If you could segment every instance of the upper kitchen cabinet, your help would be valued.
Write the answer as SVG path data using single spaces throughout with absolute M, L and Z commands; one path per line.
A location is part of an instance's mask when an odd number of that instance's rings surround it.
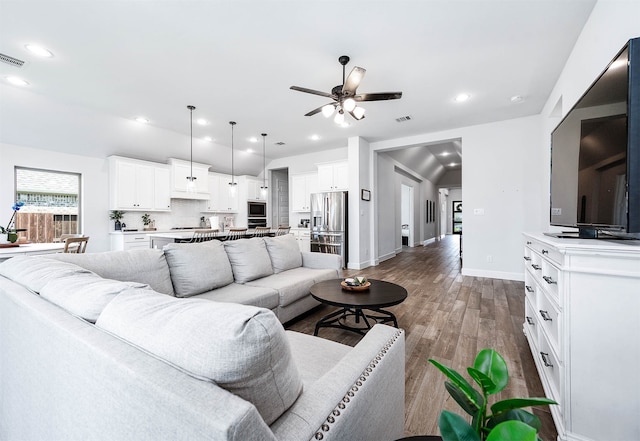
M 266 201 L 267 199 L 268 192 L 263 192 L 261 188 L 264 185 L 262 180 L 256 178 L 248 177 L 246 178 L 247 192 L 247 200 L 256 201 Z
M 154 166 L 154 186 L 155 190 L 154 197 L 154 205 L 156 210 L 162 210 L 171 211 L 171 171 L 169 166 L 163 165 Z
M 193 199 L 208 200 L 210 196 L 208 172 L 210 166 L 205 164 L 193 163 L 186 161 L 173 158 L 169 158 L 168 162 L 171 168 L 171 197 L 183 199 Z M 194 191 L 189 191 L 188 186 L 191 176 L 195 185 Z
M 307 174 L 292 175 L 291 180 L 291 211 L 296 212 L 310 212 L 310 195 L 313 193 L 318 192 L 318 173 L 305 173 Z
M 170 201 L 166 197 L 166 190 L 169 184 L 169 178 L 165 171 L 156 173 L 157 169 L 166 170 L 166 166 L 150 162 L 115 156 L 108 157 L 109 165 L 110 193 L 110 209 L 115 210 L 144 211 L 165 211 L 170 210 Z
M 238 211 L 238 202 L 240 189 L 236 188 L 235 194 L 232 195 L 230 189 L 231 175 L 208 173 L 208 180 L 210 188 L 210 196 L 208 199 L 206 209 L 202 212 L 225 213 L 234 213 Z M 235 182 L 238 182 L 238 177 L 236 177 Z
M 348 163 L 346 162 L 341 162 L 321 164 L 317 164 L 318 172 L 318 191 L 348 191 Z

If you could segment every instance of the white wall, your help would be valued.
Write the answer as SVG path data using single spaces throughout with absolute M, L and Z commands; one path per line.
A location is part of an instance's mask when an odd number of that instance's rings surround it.
M 111 225 L 109 218 L 108 199 L 108 167 L 106 158 L 96 158 L 80 156 L 6 144 L 0 144 L 0 188 L 6 189 L 0 193 L 0 222 L 7 222 L 12 214 L 11 207 L 14 202 L 14 167 L 18 166 L 77 173 L 81 173 L 81 190 L 82 196 L 81 219 L 81 232 L 90 237 L 86 252 L 99 252 L 109 250 L 109 233 Z
M 559 230 L 549 226 L 549 192 L 550 134 L 556 126 L 604 69 L 629 39 L 640 37 L 640 0 L 600 0 L 595 6 L 576 43 L 542 112 L 542 126 L 540 146 L 530 158 L 534 163 L 536 169 L 541 171 L 540 188 L 528 187 L 533 200 L 539 201 L 539 217 L 535 223 L 527 225 L 529 230 Z M 555 115 L 554 110 L 559 107 L 559 115 Z

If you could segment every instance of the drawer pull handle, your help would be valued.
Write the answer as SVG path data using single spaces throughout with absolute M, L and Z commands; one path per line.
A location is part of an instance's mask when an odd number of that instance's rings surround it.
M 535 323 L 531 317 L 527 316 L 526 315 L 526 320 L 528 324 L 532 326 L 536 324 Z
M 531 286 L 525 285 L 525 288 L 527 292 L 532 293 L 534 292 L 533 288 Z
M 539 310 L 540 314 L 545 321 L 552 321 L 552 319 L 548 312 L 548 311 L 543 310 Z
M 542 254 L 544 255 L 549 253 L 549 251 L 544 249 L 542 249 Z
M 531 261 L 531 257 L 527 256 L 524 256 L 524 260 L 527 261 Z
M 550 276 L 543 276 L 543 279 L 549 284 L 557 284 L 557 282 L 553 280 Z
M 535 270 L 540 270 L 542 269 L 541 266 L 540 266 L 536 264 L 532 264 L 532 268 Z
M 531 241 L 527 241 L 526 243 L 527 245 L 531 245 L 533 243 Z
M 548 353 L 540 352 L 545 367 L 553 367 L 553 364 L 550 363 L 548 359 L 549 355 Z

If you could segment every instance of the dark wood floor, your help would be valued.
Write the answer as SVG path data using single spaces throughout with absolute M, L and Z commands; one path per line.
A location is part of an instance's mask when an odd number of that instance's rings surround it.
M 512 397 L 545 396 L 526 340 L 522 331 L 524 312 L 524 287 L 522 282 L 466 276 L 462 276 L 459 254 L 459 236 L 449 236 L 423 247 L 404 248 L 403 252 L 377 266 L 358 271 L 345 270 L 343 276 L 361 275 L 397 283 L 405 287 L 409 294 L 406 302 L 388 309 L 397 316 L 400 327 L 406 330 L 406 375 L 405 436 L 431 434 L 439 434 L 436 421 L 442 409 L 462 412 L 444 388 L 444 377 L 427 359 L 434 358 L 466 375 L 466 367 L 471 365 L 476 354 L 481 348 L 493 348 L 499 351 L 507 361 L 510 375 L 510 384 L 495 399 L 502 399 Z M 317 320 L 333 309 L 327 306 L 321 306 L 309 315 L 286 327 L 292 330 L 312 334 Z M 353 346 L 362 338 L 357 334 L 342 330 L 325 328 L 320 330 L 321 337 Z M 547 407 L 534 410 L 541 419 L 543 427 L 539 435 L 545 441 L 555 440 L 557 436 L 551 415 Z

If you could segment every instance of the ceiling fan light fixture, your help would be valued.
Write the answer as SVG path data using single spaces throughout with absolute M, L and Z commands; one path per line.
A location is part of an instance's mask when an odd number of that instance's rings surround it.
M 322 107 L 322 114 L 327 118 L 331 117 L 331 116 L 334 112 L 335 109 L 333 105 L 332 104 L 328 104 Z
M 365 109 L 362 107 L 355 107 L 352 112 L 354 116 L 357 120 L 361 120 L 363 117 L 364 119 Z
M 352 98 L 347 98 L 344 102 L 342 107 L 348 112 L 352 112 L 356 107 L 356 101 Z
M 339 125 L 343 124 L 345 120 L 344 112 L 341 110 L 335 115 L 334 120 L 334 122 Z

